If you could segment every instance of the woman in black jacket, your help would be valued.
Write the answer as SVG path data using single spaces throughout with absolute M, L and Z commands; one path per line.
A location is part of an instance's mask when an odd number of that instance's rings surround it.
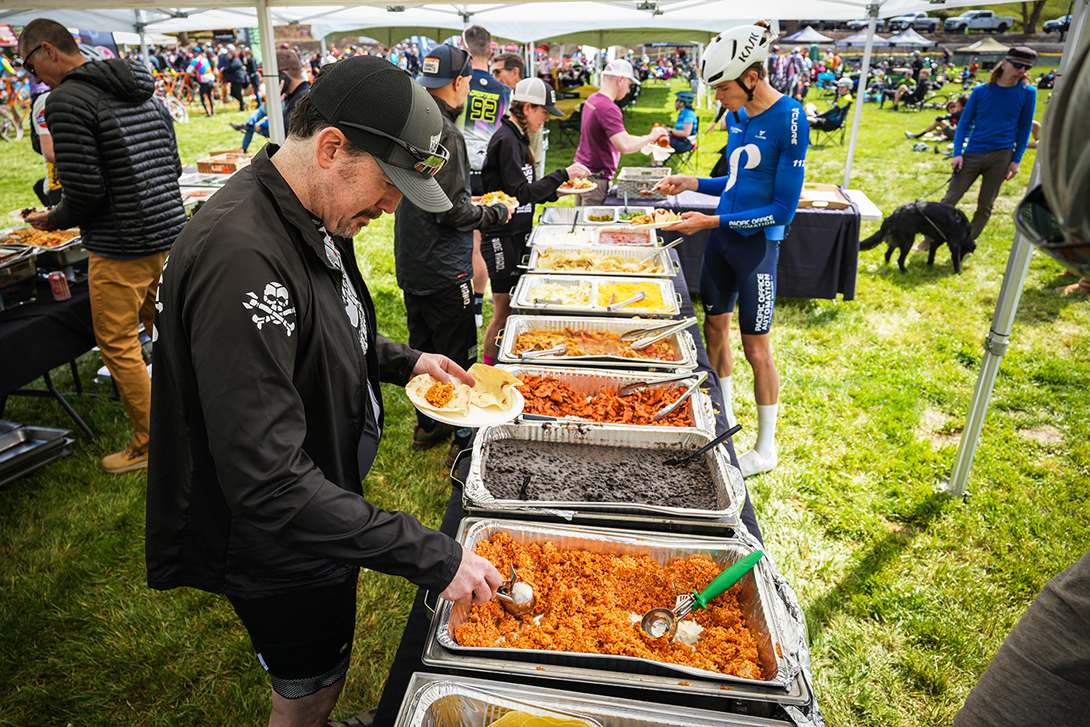
M 506 224 L 501 227 L 482 231 L 481 251 L 487 265 L 493 293 L 493 315 L 484 338 L 484 364 L 492 365 L 497 351 L 495 339 L 510 314 L 510 293 L 522 273 L 517 266 L 528 251 L 527 241 L 532 228 L 535 203 L 557 200 L 556 188 L 570 179 L 588 176 L 589 169 L 577 162 L 537 180 L 534 168 L 535 159 L 529 144 L 528 135 L 539 130 L 548 120 L 549 115 L 564 116 L 555 106 L 555 91 L 539 78 L 528 78 L 519 82 L 512 93 L 510 109 L 489 141 L 486 159 L 482 168 L 482 185 L 485 192 L 501 191 L 517 199 L 520 205 Z

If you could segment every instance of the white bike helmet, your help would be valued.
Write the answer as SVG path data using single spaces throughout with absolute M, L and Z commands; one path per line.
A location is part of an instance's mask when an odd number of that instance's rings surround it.
M 734 80 L 746 91 L 748 99 L 752 100 L 754 88 L 749 88 L 739 80 L 743 73 L 754 64 L 763 63 L 767 60 L 771 44 L 778 36 L 772 32 L 770 21 L 761 21 L 755 25 L 734 27 L 720 34 L 710 42 L 703 54 L 700 65 L 701 78 L 709 87 L 725 81 Z
M 1087 37 L 1073 56 L 1061 79 L 1057 92 L 1051 97 L 1044 121 L 1038 155 L 1041 161 L 1041 186 L 1027 195 L 1016 211 L 1015 220 L 1018 227 L 1037 247 L 1068 269 L 1084 278 L 1090 278 L 1090 207 L 1086 204 L 1090 196 L 1090 148 L 1085 144 L 1090 132 L 1090 118 L 1085 111 L 1090 105 L 1090 37 Z

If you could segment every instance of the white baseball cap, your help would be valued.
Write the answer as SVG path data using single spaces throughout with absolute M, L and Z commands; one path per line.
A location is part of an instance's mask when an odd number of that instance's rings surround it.
M 637 84 L 641 83 L 634 74 L 632 64 L 626 60 L 621 59 L 617 59 L 608 63 L 602 73 L 604 75 L 615 76 L 627 78 Z
M 565 115 L 555 106 L 556 100 L 555 90 L 538 77 L 532 77 L 521 80 L 517 83 L 511 97 L 512 101 L 528 102 L 542 106 L 551 114 L 555 116 Z

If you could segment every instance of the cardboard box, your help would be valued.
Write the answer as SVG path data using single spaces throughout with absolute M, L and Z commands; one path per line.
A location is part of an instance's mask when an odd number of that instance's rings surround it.
M 798 208 L 818 208 L 838 210 L 850 207 L 851 203 L 836 185 L 817 183 L 805 183 L 803 188 Z

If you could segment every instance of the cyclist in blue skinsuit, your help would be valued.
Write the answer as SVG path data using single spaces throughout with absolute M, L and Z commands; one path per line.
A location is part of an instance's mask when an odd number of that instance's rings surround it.
M 657 186 L 669 195 L 690 190 L 721 197 L 715 215 L 688 212 L 682 215 L 683 221 L 667 229 L 689 234 L 711 229 L 702 267 L 700 292 L 705 314 L 704 330 L 710 361 L 719 373 L 728 423 L 734 423 L 730 386 L 733 365 L 729 337 L 730 324 L 736 304 L 745 355 L 754 372 L 754 389 L 758 415 L 758 435 L 753 449 L 738 457 L 744 477 L 772 470 L 778 462 L 775 435 L 780 384 L 769 337 L 774 311 L 779 245 L 797 209 L 804 178 L 809 129 L 804 110 L 798 102 L 777 92 L 767 80 L 765 64 L 774 34 L 763 24 L 730 29 L 711 42 L 701 61 L 702 78 L 716 90 L 716 98 L 727 111 L 729 175 L 708 180 L 676 175 L 664 179 Z

